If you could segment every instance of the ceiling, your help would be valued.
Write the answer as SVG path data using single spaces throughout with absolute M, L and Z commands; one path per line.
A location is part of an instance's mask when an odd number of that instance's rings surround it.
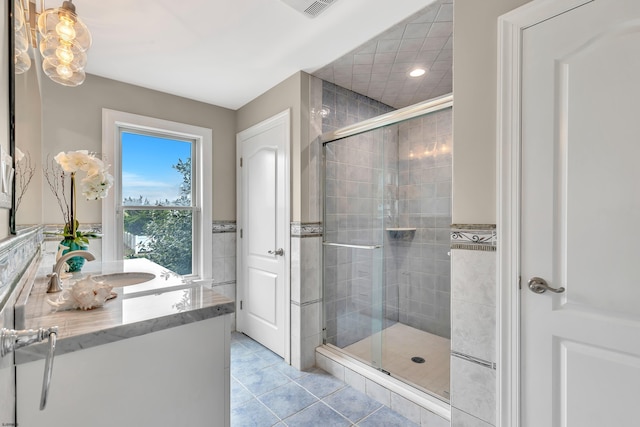
M 74 0 L 77 12 L 92 32 L 93 44 L 88 53 L 88 73 L 236 110 L 301 69 L 307 72 L 396 107 L 401 107 L 451 91 L 452 0 L 336 0 L 313 20 L 280 0 L 135 0 L 112 0 L 108 1 Z M 408 81 L 407 72 L 414 62 L 430 69 L 423 77 Z M 46 7 L 58 7 L 57 3 L 47 2 Z
M 453 5 L 453 0 L 438 0 L 360 46 L 312 73 L 317 77 L 377 100 L 395 108 L 400 108 L 452 92 Z M 410 77 L 409 72 L 419 67 L 427 72 L 423 75 L 418 77 Z

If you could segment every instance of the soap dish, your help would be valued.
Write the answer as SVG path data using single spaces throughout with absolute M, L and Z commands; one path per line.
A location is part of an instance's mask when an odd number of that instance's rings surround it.
M 402 240 L 411 240 L 415 234 L 416 228 L 403 227 L 401 228 L 386 228 L 386 230 L 389 234 L 390 238 Z

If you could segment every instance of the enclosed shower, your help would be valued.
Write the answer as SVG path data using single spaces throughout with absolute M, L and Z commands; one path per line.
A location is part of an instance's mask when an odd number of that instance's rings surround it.
M 450 318 L 450 243 L 452 154 L 452 97 L 442 98 L 394 112 L 323 135 L 324 161 L 323 299 L 324 313 L 324 343 L 332 349 L 400 380 L 443 401 L 449 400 Z

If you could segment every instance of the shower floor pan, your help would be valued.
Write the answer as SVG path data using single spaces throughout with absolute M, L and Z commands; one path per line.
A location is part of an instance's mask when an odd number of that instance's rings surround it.
M 427 392 L 440 396 L 448 401 L 450 388 L 450 340 L 400 323 L 396 323 L 380 332 L 346 347 L 342 351 L 366 363 L 371 363 L 371 339 L 379 339 L 379 334 L 382 334 L 383 345 L 382 360 L 382 367 L 392 375 Z M 411 360 L 416 357 L 424 359 L 424 363 L 417 363 Z

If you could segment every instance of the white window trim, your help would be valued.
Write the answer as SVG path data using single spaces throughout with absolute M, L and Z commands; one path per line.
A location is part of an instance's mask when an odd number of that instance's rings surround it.
M 212 130 L 207 128 L 113 110 L 102 109 L 102 150 L 107 162 L 112 164 L 113 175 L 117 178 L 114 186 L 102 203 L 102 256 L 105 261 L 118 260 L 117 236 L 123 235 L 122 213 L 121 166 L 121 151 L 119 143 L 119 135 L 122 128 L 173 135 L 177 137 L 195 140 L 195 157 L 192 161 L 198 172 L 192 181 L 195 212 L 194 219 L 194 253 L 196 270 L 192 274 L 201 279 L 210 279 L 212 275 L 212 193 L 211 189 L 212 177 Z

